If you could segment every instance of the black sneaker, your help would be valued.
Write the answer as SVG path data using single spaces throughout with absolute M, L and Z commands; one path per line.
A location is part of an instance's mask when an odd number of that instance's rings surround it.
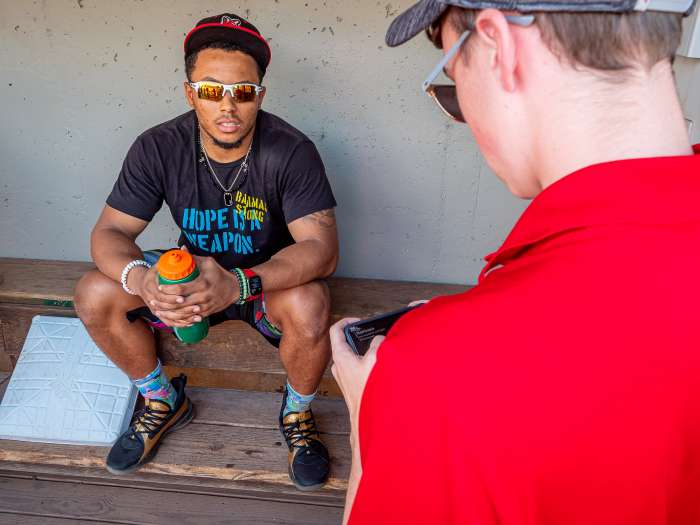
M 310 491 L 322 487 L 328 479 L 330 462 L 328 450 L 320 440 L 313 414 L 311 409 L 301 412 L 292 412 L 284 416 L 284 409 L 286 405 L 287 393 L 285 388 L 279 419 L 280 428 L 289 449 L 288 464 L 289 476 L 297 488 L 303 491 Z
M 108 471 L 114 474 L 123 474 L 136 470 L 153 458 L 164 436 L 173 431 L 183 427 L 194 418 L 194 406 L 185 394 L 185 387 L 187 379 L 183 373 L 180 376 L 172 379 L 171 383 L 177 394 L 176 406 L 171 409 L 168 404 L 160 401 L 146 399 L 146 406 L 134 414 L 130 428 L 120 436 L 112 447 L 106 459 L 106 466 Z

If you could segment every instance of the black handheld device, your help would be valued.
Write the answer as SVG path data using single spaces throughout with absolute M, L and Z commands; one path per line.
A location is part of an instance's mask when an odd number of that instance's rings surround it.
M 395 322 L 406 313 L 422 305 L 422 303 L 417 305 L 411 306 L 387 313 L 376 316 L 349 324 L 344 329 L 345 337 L 352 350 L 362 357 L 369 349 L 372 339 L 377 336 L 386 335 Z

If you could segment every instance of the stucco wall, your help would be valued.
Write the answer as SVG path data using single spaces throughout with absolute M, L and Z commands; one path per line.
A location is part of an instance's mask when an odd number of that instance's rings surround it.
M 691 59 L 678 56 L 675 62 L 676 81 L 681 102 L 683 105 L 686 118 L 689 122 L 692 143 L 700 143 L 700 59 Z
M 390 19 L 413 0 L 373 1 L 266 0 L 233 2 L 178 0 L 51 0 L 19 2 L 0 0 L 0 97 L 3 123 L 0 131 L 0 256 L 89 260 L 89 232 L 114 181 L 129 145 L 140 132 L 187 110 L 182 93 L 183 72 L 181 39 L 198 18 L 230 10 L 250 18 L 271 41 L 273 57 L 266 81 L 269 90 L 264 107 L 300 128 L 317 143 L 339 203 L 338 214 L 342 246 L 339 275 L 446 282 L 474 282 L 483 256 L 497 247 L 527 203 L 514 199 L 486 168 L 467 127 L 451 124 L 420 90 L 420 82 L 440 57 L 423 37 L 397 49 L 388 49 L 382 40 Z M 142 246 L 163 246 L 177 238 L 168 212 L 162 211 L 139 240 Z

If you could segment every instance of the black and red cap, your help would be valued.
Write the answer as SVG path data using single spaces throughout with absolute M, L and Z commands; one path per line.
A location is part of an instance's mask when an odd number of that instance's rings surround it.
M 203 18 L 196 25 L 186 36 L 184 42 L 185 58 L 209 44 L 215 42 L 226 42 L 239 46 L 251 55 L 256 61 L 264 74 L 271 59 L 271 51 L 269 45 L 255 26 L 240 16 L 229 13 Z

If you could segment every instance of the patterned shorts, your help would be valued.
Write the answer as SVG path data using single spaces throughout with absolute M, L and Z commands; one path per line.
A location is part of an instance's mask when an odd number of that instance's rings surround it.
M 257 330 L 269 343 L 278 348 L 283 333 L 270 322 L 266 315 L 264 295 L 254 301 L 239 305 L 234 304 L 223 310 L 209 316 L 210 327 L 229 320 L 242 320 Z M 173 331 L 166 325 L 145 306 L 130 311 L 126 313 L 127 318 L 131 323 L 138 319 L 142 319 L 155 329 Z M 150 250 L 144 252 L 144 259 L 150 264 L 155 264 L 162 253 L 168 250 Z

